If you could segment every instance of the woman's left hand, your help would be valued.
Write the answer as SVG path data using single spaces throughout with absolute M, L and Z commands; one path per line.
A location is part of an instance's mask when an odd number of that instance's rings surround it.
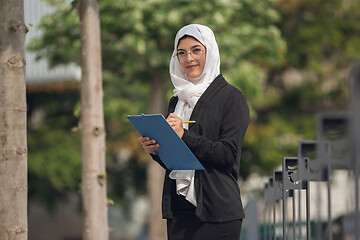
M 168 123 L 172 126 L 175 131 L 179 136 L 181 139 L 184 133 L 184 129 L 183 126 L 182 119 L 176 115 L 172 113 L 170 113 L 167 119 Z

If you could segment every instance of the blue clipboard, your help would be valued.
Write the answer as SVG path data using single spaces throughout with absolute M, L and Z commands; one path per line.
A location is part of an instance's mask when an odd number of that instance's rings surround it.
M 169 170 L 204 170 L 204 168 L 188 147 L 173 129 L 166 120 L 163 115 L 159 114 L 155 114 L 149 115 L 141 114 L 143 115 L 131 115 L 127 116 L 128 119 L 141 135 L 141 136 L 148 137 L 157 141 L 160 145 L 159 149 L 155 151 L 161 160 Z

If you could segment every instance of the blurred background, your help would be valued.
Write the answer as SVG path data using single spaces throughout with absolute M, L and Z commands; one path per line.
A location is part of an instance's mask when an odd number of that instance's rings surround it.
M 250 213 L 260 220 L 264 183 L 274 170 L 280 167 L 282 156 L 297 156 L 297 142 L 302 139 L 315 139 L 315 115 L 321 110 L 345 110 L 348 103 L 348 86 L 347 77 L 349 66 L 360 59 L 360 2 L 356 0 L 200 0 L 99 0 L 101 28 L 104 100 L 107 151 L 106 155 L 108 196 L 114 203 L 109 209 L 110 240 L 147 240 L 148 217 L 151 213 L 148 202 L 146 179 L 149 158 L 142 150 L 137 142 L 139 135 L 126 119 L 127 114 L 152 113 L 152 89 L 161 89 L 163 111 L 166 115 L 167 101 L 173 94 L 168 70 L 175 36 L 178 29 L 189 23 L 199 23 L 209 26 L 214 32 L 220 49 L 222 74 L 232 84 L 239 88 L 246 96 L 251 112 L 251 120 L 243 147 L 239 182 L 244 204 Z M 82 223 L 81 210 L 81 143 L 78 129 L 80 105 L 80 31 L 76 0 L 25 0 L 25 23 L 29 29 L 26 41 L 28 123 L 29 225 L 29 240 L 81 240 Z M 347 194 L 346 181 L 340 175 L 334 179 L 334 195 Z M 346 201 L 340 201 L 334 213 L 334 219 L 347 212 Z

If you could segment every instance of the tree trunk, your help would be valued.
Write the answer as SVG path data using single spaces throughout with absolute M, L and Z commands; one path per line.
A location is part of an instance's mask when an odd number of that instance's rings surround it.
M 103 240 L 108 239 L 107 197 L 106 188 L 105 148 L 105 132 L 103 110 L 102 68 L 101 58 L 100 24 L 99 19 L 98 0 L 79 0 L 79 10 L 81 29 L 81 60 L 82 72 L 81 95 L 81 122 L 80 126 L 82 141 L 82 192 L 83 214 L 83 240 Z
M 24 23 L 24 4 L 23 0 L 0 0 L 0 240 L 7 240 L 13 239 L 24 240 L 28 239 L 27 214 L 27 146 L 26 123 L 26 111 L 27 113 L 26 100 L 25 61 L 25 36 L 27 29 Z
M 158 163 L 152 160 L 150 160 L 147 171 L 147 185 L 150 202 L 151 213 L 149 221 L 149 240 L 162 240 L 166 239 L 166 231 L 165 220 L 162 219 L 161 206 L 162 187 L 164 175 L 164 171 L 162 167 L 160 167 Z M 149 97 L 150 105 L 150 113 L 163 113 L 165 108 L 164 105 L 166 92 L 165 85 L 160 77 L 155 76 L 151 81 L 150 98 Z

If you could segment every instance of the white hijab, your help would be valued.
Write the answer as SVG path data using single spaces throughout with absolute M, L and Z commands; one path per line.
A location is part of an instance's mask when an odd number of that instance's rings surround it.
M 172 82 L 174 86 L 174 96 L 178 96 L 180 101 L 186 101 L 193 109 L 197 102 L 197 101 L 210 84 L 220 73 L 220 56 L 218 46 L 214 34 L 211 29 L 205 26 L 197 24 L 191 24 L 186 26 L 185 26 L 178 31 L 175 38 L 173 56 L 175 56 L 177 52 L 177 48 L 180 38 L 186 35 L 192 36 L 200 42 L 206 47 L 206 60 L 204 69 L 201 75 L 197 78 L 193 79 L 187 77 L 182 69 L 179 61 L 177 57 L 171 57 L 170 65 L 170 69 L 169 69 Z
M 211 29 L 205 26 L 197 24 L 190 24 L 180 29 L 176 35 L 174 45 L 174 51 L 172 56 L 176 56 L 179 39 L 185 35 L 192 36 L 206 47 L 206 60 L 204 69 L 201 75 L 196 78 L 187 77 L 183 70 L 177 57 L 171 57 L 170 66 L 170 74 L 172 82 L 174 86 L 173 94 L 179 98 L 175 109 L 174 114 L 180 117 L 184 121 L 189 120 L 196 103 L 207 88 L 220 73 L 220 56 L 218 46 L 214 34 Z M 177 193 L 182 195 L 195 206 L 197 206 L 194 185 L 195 170 L 175 170 L 170 173 L 169 178 L 176 179 Z M 188 124 L 184 124 L 184 128 L 188 129 Z

